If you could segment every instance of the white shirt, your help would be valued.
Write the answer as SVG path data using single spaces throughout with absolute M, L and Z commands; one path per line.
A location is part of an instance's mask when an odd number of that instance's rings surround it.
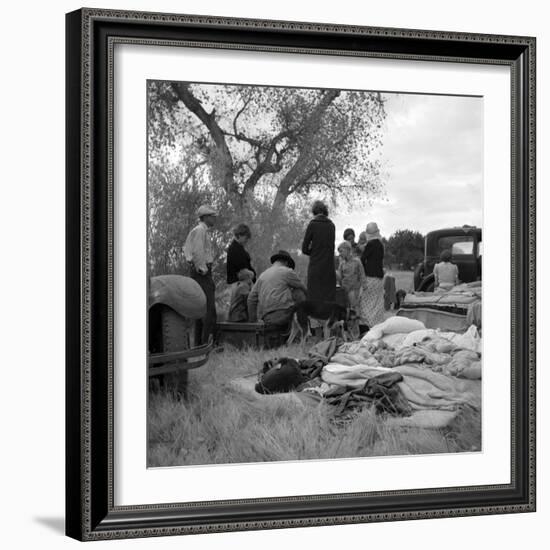
M 436 286 L 443 288 L 451 288 L 457 284 L 458 278 L 458 268 L 456 265 L 449 262 L 442 262 L 435 264 L 433 272 L 435 276 L 435 280 Z
M 200 221 L 197 226 L 192 229 L 187 238 L 184 247 L 184 254 L 187 261 L 192 263 L 197 271 L 205 273 L 207 270 L 207 264 L 213 263 L 213 255 L 212 246 L 208 232 L 209 228 L 204 222 Z

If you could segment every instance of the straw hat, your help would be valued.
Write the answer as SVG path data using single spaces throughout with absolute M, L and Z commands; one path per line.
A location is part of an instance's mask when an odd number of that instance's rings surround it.
M 375 222 L 371 222 L 367 224 L 366 231 L 366 235 L 367 241 L 369 241 L 375 239 L 381 239 L 381 237 L 378 226 Z
M 203 216 L 208 215 L 217 216 L 217 214 L 216 210 L 212 207 L 208 205 L 202 205 L 198 208 L 197 213 L 197 217 L 201 218 Z

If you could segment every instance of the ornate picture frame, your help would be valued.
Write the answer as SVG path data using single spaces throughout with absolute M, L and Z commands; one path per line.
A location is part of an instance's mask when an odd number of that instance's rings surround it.
M 66 15 L 66 103 L 67 121 L 66 144 L 66 301 L 66 534 L 80 540 L 92 540 L 341 524 L 535 511 L 535 186 L 535 38 L 276 21 L 87 9 L 82 9 Z M 510 68 L 511 196 L 511 421 L 510 484 L 431 488 L 188 502 L 184 493 L 178 503 L 145 502 L 129 506 L 116 506 L 114 497 L 115 471 L 114 441 L 117 436 L 113 411 L 116 333 L 114 318 L 114 261 L 117 250 L 114 245 L 114 163 L 113 134 L 116 121 L 113 99 L 114 49 L 117 44 L 207 48 L 213 51 L 227 49 L 323 55 L 506 66 Z

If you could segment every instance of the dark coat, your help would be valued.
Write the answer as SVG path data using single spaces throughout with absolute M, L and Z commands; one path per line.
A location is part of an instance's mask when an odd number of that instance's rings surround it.
M 240 270 L 245 269 L 251 270 L 254 274 L 254 282 L 256 277 L 256 271 L 252 268 L 250 255 L 242 245 L 234 239 L 229 246 L 227 250 L 227 282 L 229 285 L 238 281 L 237 275 Z
M 310 257 L 308 269 L 307 287 L 308 300 L 319 301 L 334 301 L 336 289 L 335 260 L 334 252 L 335 248 L 335 226 L 329 218 L 323 215 L 317 215 L 308 224 L 302 246 L 302 252 Z
M 378 239 L 371 239 L 366 245 L 361 257 L 365 272 L 366 277 L 383 278 L 384 274 L 383 270 L 384 248 L 382 242 Z

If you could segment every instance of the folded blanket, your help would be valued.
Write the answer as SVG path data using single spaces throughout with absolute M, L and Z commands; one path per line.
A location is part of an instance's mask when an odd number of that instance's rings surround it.
M 321 379 L 328 384 L 332 384 L 348 388 L 362 388 L 367 380 L 383 373 L 391 372 L 392 369 L 377 366 L 377 362 L 374 366 L 368 364 L 350 365 L 346 365 L 331 363 L 325 366 L 321 372 Z
M 465 404 L 479 409 L 481 405 L 481 384 L 479 380 L 464 380 L 434 372 L 430 368 L 413 365 L 405 365 L 391 369 L 403 375 L 404 381 L 399 383 L 404 395 L 409 401 L 412 407 L 418 409 L 429 409 L 454 410 Z
M 475 352 L 468 350 L 459 350 L 452 354 L 452 359 L 447 365 L 442 365 L 439 371 L 445 374 L 455 376 L 459 378 L 465 378 L 473 380 L 481 379 L 481 363 L 479 355 Z
M 475 325 L 471 325 L 466 332 L 462 333 L 446 332 L 441 332 L 439 335 L 444 338 L 451 341 L 457 348 L 465 349 L 480 353 L 482 350 L 482 341 L 477 328 Z
M 330 362 L 340 364 L 346 365 L 369 364 L 373 366 L 377 366 L 377 363 L 372 354 L 365 348 L 355 353 L 344 353 L 338 352 L 332 357 Z

